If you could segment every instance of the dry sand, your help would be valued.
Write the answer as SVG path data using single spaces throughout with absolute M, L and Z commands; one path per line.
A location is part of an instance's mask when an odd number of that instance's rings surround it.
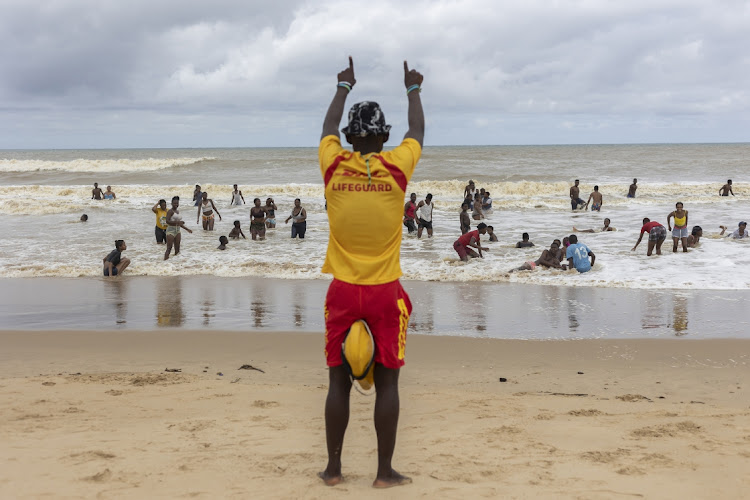
M 414 479 L 413 484 L 381 492 L 370 487 L 376 466 L 376 444 L 372 421 L 373 398 L 354 394 L 344 453 L 345 483 L 329 489 L 315 476 L 326 464 L 323 415 L 327 378 L 322 352 L 322 335 L 281 333 L 193 332 L 0 332 L 0 498 L 461 498 L 742 498 L 750 488 L 750 341 L 737 340 L 641 340 L 519 341 L 409 336 L 406 365 L 401 374 L 401 421 L 394 466 Z M 246 363 L 265 371 L 237 370 Z M 165 368 L 181 368 L 179 373 L 164 372 Z

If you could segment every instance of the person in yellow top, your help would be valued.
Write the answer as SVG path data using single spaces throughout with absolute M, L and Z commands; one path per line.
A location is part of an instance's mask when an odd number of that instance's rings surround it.
M 667 220 L 668 224 L 668 228 L 672 231 L 673 245 L 673 252 L 677 252 L 678 244 L 681 240 L 682 243 L 683 252 L 688 252 L 687 248 L 688 228 L 688 211 L 683 209 L 683 202 L 676 202 L 676 210 L 671 212 L 668 216 Z M 673 230 L 670 222 L 670 218 L 674 218 L 674 228 Z
M 167 222 L 166 224 L 167 208 L 166 202 L 164 199 L 160 199 L 152 208 L 152 212 L 154 212 L 156 216 L 155 236 L 156 238 L 157 244 L 166 244 L 166 238 Z
M 405 344 L 411 304 L 398 279 L 402 274 L 400 266 L 401 226 L 407 184 L 421 155 L 424 132 L 424 117 L 420 96 L 423 76 L 404 62 L 404 80 L 408 102 L 408 129 L 400 146 L 383 153 L 383 145 L 389 138 L 390 129 L 378 104 L 371 101 L 356 103 L 348 113 L 348 125 L 342 130 L 353 151 L 342 148 L 338 128 L 343 115 L 346 99 L 355 84 L 353 62 L 350 56 L 349 67 L 339 73 L 336 92 L 325 117 L 319 150 L 320 169 L 324 181 L 330 230 L 327 254 L 322 270 L 334 277 L 327 294 L 324 307 L 326 331 L 325 352 L 329 369 L 329 388 L 325 410 L 328 465 L 319 475 L 328 486 L 342 482 L 341 452 L 349 415 L 349 399 L 352 381 L 342 358 L 342 344 L 352 324 L 361 319 L 368 324 L 376 346 L 374 377 L 376 396 L 374 420 L 378 443 L 378 468 L 373 487 L 383 488 L 409 483 L 411 479 L 396 472 L 391 465 L 396 438 L 399 410 L 398 380 L 400 368 L 404 364 Z

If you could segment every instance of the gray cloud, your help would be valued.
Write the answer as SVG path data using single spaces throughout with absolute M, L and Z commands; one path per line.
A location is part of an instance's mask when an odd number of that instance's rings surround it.
M 423 96 L 428 117 L 427 144 L 684 141 L 746 140 L 750 59 L 745 52 L 750 40 L 750 4 L 746 2 L 657 1 L 605 2 L 500 2 L 487 0 L 402 2 L 384 1 L 352 9 L 352 2 L 235 2 L 226 0 L 197 5 L 181 2 L 125 2 L 61 1 L 48 3 L 6 2 L 0 8 L 0 61 L 5 71 L 0 83 L 0 106 L 5 119 L 0 147 L 66 147 L 79 147 L 82 133 L 95 146 L 98 137 L 105 146 L 251 145 L 313 145 L 338 72 L 346 65 L 346 55 L 353 54 L 358 82 L 351 99 L 378 99 L 395 127 L 404 127 L 403 58 L 426 75 Z

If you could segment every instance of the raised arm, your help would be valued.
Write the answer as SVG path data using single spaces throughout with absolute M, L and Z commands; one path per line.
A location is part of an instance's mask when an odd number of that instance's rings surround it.
M 337 74 L 338 81 L 336 91 L 325 117 L 321 137 L 321 141 L 325 136 L 333 135 L 340 137 L 338 128 L 344 112 L 344 108 L 346 100 L 348 94 L 356 83 L 354 76 L 353 63 L 352 57 L 349 55 L 349 67 Z
M 424 115 L 420 95 L 421 85 L 423 81 L 423 75 L 415 70 L 409 70 L 407 61 L 404 61 L 405 85 L 407 89 L 408 109 L 408 120 L 409 128 L 404 137 L 405 138 L 413 138 L 423 147 L 423 142 L 425 127 Z

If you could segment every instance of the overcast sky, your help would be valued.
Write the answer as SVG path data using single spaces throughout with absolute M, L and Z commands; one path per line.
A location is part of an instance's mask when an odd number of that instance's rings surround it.
M 425 75 L 422 96 L 427 120 L 426 145 L 485 144 L 568 144 L 663 142 L 745 142 L 750 140 L 750 1 L 687 0 L 563 1 L 436 0 L 432 1 L 245 1 L 215 0 L 204 2 L 148 0 L 0 0 L 0 148 L 60 148 L 316 146 L 325 111 L 335 90 L 336 75 L 353 55 L 357 83 L 346 106 L 364 99 L 380 102 L 397 138 L 405 132 L 406 101 L 403 83 L 403 59 Z

